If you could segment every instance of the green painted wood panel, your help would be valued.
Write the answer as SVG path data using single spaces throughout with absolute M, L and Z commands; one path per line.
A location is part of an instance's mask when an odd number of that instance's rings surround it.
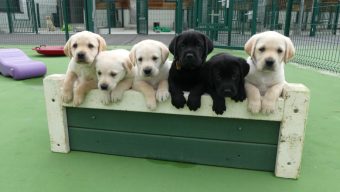
M 277 147 L 275 145 L 247 143 L 190 138 L 141 134 L 102 130 L 95 130 L 72 127 L 69 127 L 70 146 L 72 150 L 84 151 L 118 155 L 156 159 L 195 163 L 228 167 L 243 168 L 257 170 L 273 171 L 275 166 L 276 154 Z
M 182 115 L 162 114 L 158 113 L 136 112 L 109 110 L 97 109 L 76 108 L 68 107 L 67 112 L 68 126 L 105 130 L 112 130 L 128 132 L 143 133 L 162 135 L 177 136 L 195 138 L 203 138 L 216 140 L 249 142 L 254 143 L 277 144 L 279 132 L 280 122 L 268 121 L 233 119 L 213 117 L 209 117 Z

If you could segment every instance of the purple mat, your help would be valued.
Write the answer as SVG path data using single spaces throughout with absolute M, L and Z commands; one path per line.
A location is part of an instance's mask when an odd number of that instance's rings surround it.
M 4 76 L 9 76 L 16 80 L 27 79 L 29 78 L 42 76 L 46 74 L 46 69 L 47 71 L 45 64 L 39 61 L 34 61 L 29 58 L 26 54 L 19 49 L 0 49 L 0 73 Z

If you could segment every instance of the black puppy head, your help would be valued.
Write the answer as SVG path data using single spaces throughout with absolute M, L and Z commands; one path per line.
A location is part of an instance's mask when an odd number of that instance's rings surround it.
M 205 61 L 208 54 L 212 52 L 213 48 L 213 44 L 211 40 L 205 35 L 201 33 L 194 31 L 186 31 L 179 35 L 174 38 L 171 42 L 169 46 L 169 50 L 174 56 L 174 60 L 178 61 L 177 64 L 179 68 L 190 69 L 200 68 Z
M 231 56 L 225 54 L 221 54 L 216 57 L 211 59 L 209 62 L 211 66 L 210 79 L 211 86 L 214 87 L 218 95 L 222 97 L 230 97 L 236 100 L 244 100 L 245 98 L 244 81 L 244 77 L 248 74 L 249 70 L 249 66 L 244 59 Z

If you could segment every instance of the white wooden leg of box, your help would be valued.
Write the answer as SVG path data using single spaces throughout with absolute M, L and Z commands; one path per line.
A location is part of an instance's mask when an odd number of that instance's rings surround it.
M 68 131 L 66 116 L 65 107 L 63 107 L 61 97 L 61 93 L 60 89 L 62 85 L 65 75 L 55 74 L 57 75 L 51 75 L 46 77 L 43 81 L 47 115 L 49 132 L 51 145 L 51 150 L 54 152 L 68 153 L 70 151 Z
M 308 88 L 301 84 L 287 84 L 284 88 L 283 93 L 283 97 L 285 101 L 283 113 L 283 118 L 281 122 L 280 132 L 279 137 L 276 163 L 275 174 L 278 177 L 288 178 L 292 178 L 296 179 L 299 175 L 302 154 L 304 139 L 305 130 L 307 119 L 308 110 L 309 104 L 309 92 Z

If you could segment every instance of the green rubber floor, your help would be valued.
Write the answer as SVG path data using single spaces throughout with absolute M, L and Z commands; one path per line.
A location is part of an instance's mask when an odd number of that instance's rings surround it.
M 82 152 L 72 152 L 68 154 L 52 153 L 50 149 L 43 91 L 42 78 L 18 81 L 0 76 L 0 192 L 64 192 L 68 191 L 95 192 L 105 191 L 126 192 L 216 192 L 226 191 L 305 192 L 336 192 L 340 190 L 340 77 L 322 74 L 313 70 L 301 68 L 288 64 L 286 68 L 286 75 L 288 82 L 304 83 L 311 91 L 311 100 L 300 179 L 295 180 L 276 178 L 273 173 L 238 169 L 169 162 L 116 156 Z M 48 74 L 65 73 L 69 58 L 64 57 L 49 57 L 39 56 L 31 50 L 31 46 L 20 46 L 31 58 L 42 61 L 48 66 Z M 237 55 L 244 55 L 242 51 L 227 51 Z M 225 51 L 217 48 L 214 53 Z

